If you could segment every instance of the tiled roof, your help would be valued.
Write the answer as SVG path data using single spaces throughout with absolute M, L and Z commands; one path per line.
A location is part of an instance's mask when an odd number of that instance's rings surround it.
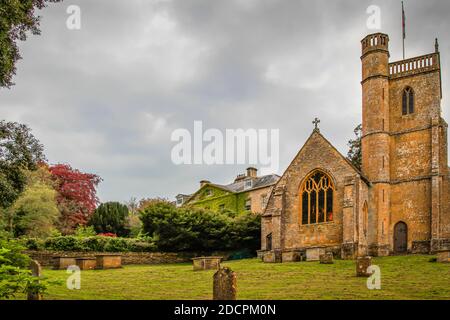
M 274 174 L 253 178 L 246 178 L 232 183 L 227 185 L 209 184 L 229 191 L 235 193 L 239 193 L 244 191 L 248 191 L 264 187 L 270 186 L 276 183 L 280 177 Z M 245 183 L 250 180 L 252 181 L 252 186 L 249 188 L 245 188 Z

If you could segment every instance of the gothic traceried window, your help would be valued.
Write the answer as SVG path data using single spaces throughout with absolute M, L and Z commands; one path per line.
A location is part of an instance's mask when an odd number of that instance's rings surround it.
M 307 178 L 303 184 L 300 190 L 301 218 L 302 224 L 313 224 L 333 221 L 333 202 L 334 186 L 330 177 L 321 171 L 316 171 Z
M 402 102 L 402 115 L 414 114 L 414 93 L 412 89 L 413 88 L 408 87 L 403 91 Z

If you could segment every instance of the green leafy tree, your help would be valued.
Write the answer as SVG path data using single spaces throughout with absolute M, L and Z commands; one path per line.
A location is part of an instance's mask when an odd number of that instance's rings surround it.
M 126 236 L 129 234 L 129 230 L 126 228 L 127 224 L 127 220 L 129 212 L 127 206 L 117 202 L 108 202 L 102 204 L 96 209 L 94 213 L 91 217 L 89 221 L 89 225 L 94 226 L 96 233 L 113 233 L 119 236 Z
M 10 208 L 4 210 L 9 228 L 13 235 L 17 237 L 25 235 L 29 237 L 46 237 L 51 235 L 55 229 L 55 225 L 60 214 L 57 205 L 56 198 L 57 192 L 52 188 L 53 182 L 46 166 L 40 166 L 36 171 L 25 171 L 24 174 L 26 177 L 27 185 L 24 191 Z
M 14 204 L 10 210 L 14 212 L 14 234 L 16 237 L 25 235 L 29 237 L 45 238 L 52 235 L 57 221 L 60 215 L 56 201 L 56 191 L 53 189 L 41 183 L 37 183 L 27 188 Z
M 38 168 L 38 164 L 46 161 L 43 151 L 43 146 L 32 134 L 30 128 L 25 125 L 14 122 L 7 122 L 2 120 L 0 123 L 0 208 L 4 209 L 10 207 L 24 190 L 27 182 L 26 170 L 33 171 Z
M 18 40 L 25 41 L 27 37 L 27 31 L 35 35 L 39 35 L 40 31 L 39 27 L 40 17 L 36 15 L 36 10 L 44 8 L 47 2 L 59 2 L 62 0 L 8 0 L 6 1 L 0 1 L 0 87 L 5 87 L 10 88 L 13 84 L 12 79 L 15 74 L 17 61 L 21 58 L 17 42 Z
M 355 138 L 348 141 L 349 150 L 347 156 L 349 160 L 354 166 L 360 170 L 361 170 L 362 164 L 362 151 L 361 146 L 362 130 L 362 126 L 360 123 L 354 130 Z

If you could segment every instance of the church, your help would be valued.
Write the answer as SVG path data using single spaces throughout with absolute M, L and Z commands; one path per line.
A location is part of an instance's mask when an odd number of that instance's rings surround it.
M 262 216 L 261 229 L 262 234 L 260 257 L 266 262 L 302 261 L 309 251 L 332 252 L 334 256 L 344 259 L 354 259 L 360 256 L 382 256 L 412 253 L 433 253 L 444 250 L 450 250 L 450 170 L 448 165 L 447 134 L 448 125 L 441 116 L 442 91 L 439 47 L 437 39 L 434 53 L 396 62 L 389 62 L 389 35 L 379 33 L 369 35 L 362 40 L 362 139 L 362 166 L 361 171 L 351 164 L 321 133 L 317 126 L 274 187 Z

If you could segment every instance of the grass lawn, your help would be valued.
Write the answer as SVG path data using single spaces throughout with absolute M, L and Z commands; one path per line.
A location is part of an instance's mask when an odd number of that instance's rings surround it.
M 317 262 L 310 262 L 275 264 L 265 264 L 256 259 L 226 262 L 222 264 L 231 268 L 237 273 L 238 299 L 450 299 L 450 264 L 435 263 L 429 262 L 430 256 L 375 257 L 373 262 L 381 268 L 381 290 L 367 290 L 366 279 L 355 277 L 355 261 L 336 260 L 334 265 L 322 265 Z M 126 266 L 122 269 L 108 270 L 81 271 L 81 290 L 67 290 L 65 283 L 68 276 L 65 270 L 59 271 L 45 269 L 43 273 L 50 279 L 61 279 L 64 283 L 60 286 L 51 286 L 44 299 L 212 299 L 212 277 L 215 271 L 192 271 L 192 264 L 177 264 L 175 265 L 143 265 Z

